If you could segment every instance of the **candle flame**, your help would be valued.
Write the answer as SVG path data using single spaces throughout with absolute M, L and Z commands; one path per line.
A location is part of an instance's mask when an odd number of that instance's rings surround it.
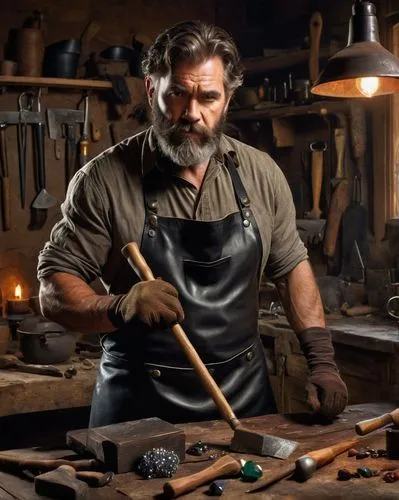
M 21 285 L 18 284 L 15 288 L 15 298 L 17 299 L 21 299 L 22 297 L 22 289 Z

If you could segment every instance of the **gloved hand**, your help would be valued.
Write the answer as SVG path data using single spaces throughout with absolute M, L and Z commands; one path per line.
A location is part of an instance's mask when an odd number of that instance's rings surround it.
M 343 412 L 348 402 L 348 395 L 347 388 L 344 382 L 341 378 L 337 367 L 334 360 L 334 350 L 332 345 L 330 332 L 324 328 L 315 327 L 305 330 L 297 335 L 302 349 L 308 362 L 310 374 L 306 388 L 307 396 L 307 402 L 315 412 L 318 412 L 325 416 L 332 418 Z
M 110 304 L 108 311 L 108 316 L 113 324 L 120 329 L 135 318 L 140 320 L 150 327 L 159 327 L 163 324 L 170 325 L 184 320 L 184 313 L 181 305 L 178 299 L 178 293 L 173 285 L 160 279 L 150 281 L 143 281 L 133 285 L 129 292 L 125 295 L 117 296 L 114 301 Z

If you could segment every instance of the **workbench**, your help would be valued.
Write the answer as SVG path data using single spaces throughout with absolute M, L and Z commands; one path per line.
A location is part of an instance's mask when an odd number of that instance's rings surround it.
M 377 315 L 350 317 L 332 315 L 326 317 L 335 351 L 335 359 L 342 377 L 347 385 L 349 393 L 349 404 L 367 403 L 382 400 L 388 401 L 399 400 L 399 327 L 397 322 Z M 286 413 L 298 412 L 306 409 L 306 400 L 305 387 L 308 374 L 308 366 L 302 352 L 296 335 L 292 330 L 284 316 L 275 317 L 261 316 L 259 323 L 259 329 L 265 350 L 269 374 L 279 411 Z
M 243 482 L 239 477 L 227 478 L 224 498 L 252 498 L 273 499 L 277 498 L 304 499 L 368 499 L 391 500 L 399 498 L 399 482 L 391 484 L 384 482 L 381 476 L 369 478 L 352 479 L 346 482 L 337 481 L 336 476 L 339 469 L 346 468 L 354 472 L 358 467 L 365 466 L 379 470 L 384 467 L 399 468 L 399 461 L 394 461 L 383 458 L 358 460 L 343 453 L 331 463 L 316 471 L 310 480 L 304 483 L 299 483 L 288 478 L 280 481 L 261 493 L 246 495 L 247 490 L 259 485 L 262 479 L 254 483 Z M 297 441 L 299 445 L 296 451 L 285 461 L 267 457 L 261 457 L 245 454 L 231 453 L 236 459 L 254 460 L 262 466 L 264 477 L 270 471 L 313 450 L 332 445 L 355 436 L 354 427 L 356 422 L 390 411 L 397 406 L 392 403 L 371 404 L 350 406 L 333 424 L 319 423 L 308 414 L 282 415 L 271 415 L 241 420 L 245 425 L 254 430 L 275 435 Z M 100 499 L 114 500 L 133 499 L 162 499 L 162 490 L 165 479 L 144 480 L 133 472 L 117 475 L 109 486 L 98 489 L 90 489 L 89 500 Z M 209 422 L 180 424 L 186 434 L 186 445 L 188 446 L 200 440 L 220 452 L 228 452 L 228 446 L 233 432 L 223 420 Z M 0 498 L 6 500 L 38 500 L 45 497 L 35 495 L 31 481 L 5 472 L 0 472 Z M 210 465 L 211 461 L 187 455 L 185 462 L 181 463 L 174 478 L 197 472 Z M 51 458 L 70 457 L 73 453 L 69 450 L 38 451 L 30 449 L 22 452 L 27 456 L 38 458 Z M 374 448 L 385 448 L 385 431 L 381 430 L 363 438 L 362 446 L 368 445 Z M 203 499 L 209 485 L 203 485 L 193 492 L 180 498 Z

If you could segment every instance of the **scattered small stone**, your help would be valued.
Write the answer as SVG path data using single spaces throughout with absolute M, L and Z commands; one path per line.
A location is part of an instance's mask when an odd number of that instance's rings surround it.
M 337 479 L 341 481 L 347 481 L 351 479 L 352 479 L 353 476 L 351 472 L 346 469 L 340 469 L 339 471 L 338 469 Z
M 388 483 L 393 483 L 399 480 L 399 471 L 390 471 L 392 472 L 388 472 L 383 475 L 383 480 Z
M 348 450 L 348 457 L 352 457 L 356 456 L 359 452 L 360 451 L 354 448 L 352 448 Z
M 208 446 L 200 441 L 198 441 L 193 445 L 189 447 L 186 451 L 187 454 L 195 456 L 200 456 L 207 452 L 208 450 Z

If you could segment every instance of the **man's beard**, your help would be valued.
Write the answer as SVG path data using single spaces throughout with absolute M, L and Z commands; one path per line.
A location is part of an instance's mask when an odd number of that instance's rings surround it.
M 182 167 L 189 167 L 198 166 L 209 160 L 210 157 L 218 150 L 223 129 L 225 122 L 225 114 L 222 115 L 220 119 L 212 129 L 205 127 L 183 117 L 175 123 L 165 117 L 159 107 L 155 98 L 153 110 L 153 128 L 161 152 L 174 163 Z M 190 136 L 183 134 L 189 132 L 197 135 Z

